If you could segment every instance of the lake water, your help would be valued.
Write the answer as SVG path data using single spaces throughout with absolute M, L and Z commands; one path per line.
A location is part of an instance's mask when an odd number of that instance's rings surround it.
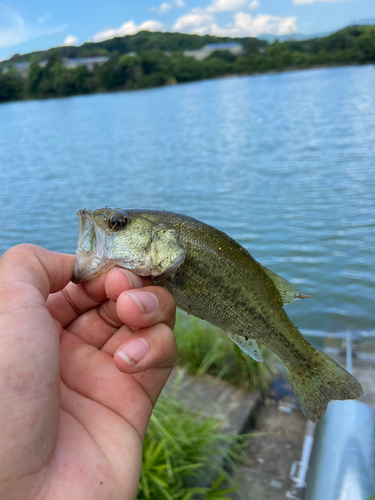
M 305 330 L 335 333 L 350 331 L 367 333 L 375 332 L 375 66 L 337 68 L 214 80 L 150 90 L 4 104 L 0 106 L 0 254 L 15 243 L 30 242 L 58 251 L 75 252 L 78 231 L 77 209 L 115 206 L 165 209 L 187 214 L 216 226 L 238 240 L 260 262 L 299 286 L 311 298 L 286 307 L 287 312 L 297 326 Z

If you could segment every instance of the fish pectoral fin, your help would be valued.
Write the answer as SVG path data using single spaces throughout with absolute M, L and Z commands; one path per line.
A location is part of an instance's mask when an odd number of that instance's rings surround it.
M 263 266 L 261 266 L 263 270 L 273 282 L 280 294 L 284 305 L 291 303 L 298 298 L 302 298 L 301 299 L 309 297 L 308 295 L 304 295 L 299 289 L 289 282 L 272 271 Z
M 247 339 L 241 335 L 228 332 L 227 333 L 233 342 L 234 342 L 248 355 L 253 359 L 258 362 L 263 362 L 263 358 L 260 352 L 259 346 L 255 340 Z

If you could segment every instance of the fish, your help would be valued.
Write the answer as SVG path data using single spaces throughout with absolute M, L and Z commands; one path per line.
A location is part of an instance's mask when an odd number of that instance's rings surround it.
M 306 296 L 292 284 L 257 262 L 246 249 L 225 233 L 192 217 L 162 210 L 112 208 L 106 207 L 96 210 L 78 210 L 79 231 L 76 261 L 72 281 L 78 284 L 91 279 L 118 265 L 140 276 L 149 276 L 155 284 L 168 290 L 175 299 L 177 307 L 220 328 L 247 354 L 257 361 L 263 361 L 258 345 L 258 340 L 276 354 L 286 366 L 288 378 L 301 408 L 306 417 L 313 422 L 318 422 L 323 416 L 331 400 L 355 399 L 364 394 L 361 385 L 355 378 L 328 356 L 308 343 L 287 316 L 283 306 Z

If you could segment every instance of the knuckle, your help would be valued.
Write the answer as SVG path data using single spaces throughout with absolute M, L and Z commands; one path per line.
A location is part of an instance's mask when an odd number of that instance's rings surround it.
M 115 307 L 113 307 L 113 303 L 106 301 L 98 307 L 98 314 L 101 319 L 110 327 L 119 328 L 122 324 L 119 319 L 117 315 Z
M 4 262 L 7 258 L 11 260 L 15 258 L 20 258 L 23 260 L 29 258 L 30 254 L 34 253 L 35 251 L 35 246 L 31 244 L 23 243 L 18 245 L 17 245 L 10 248 L 3 254 L 2 259 Z

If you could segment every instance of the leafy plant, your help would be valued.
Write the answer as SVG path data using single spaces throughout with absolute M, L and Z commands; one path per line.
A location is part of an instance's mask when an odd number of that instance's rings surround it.
M 236 436 L 225 434 L 221 431 L 222 421 L 212 418 L 203 419 L 199 414 L 186 410 L 181 402 L 162 396 L 153 411 L 143 447 L 142 471 L 137 500 L 229 500 L 228 494 L 236 489 L 227 486 L 230 482 L 230 476 L 224 468 L 224 462 L 234 468 L 235 461 L 243 459 L 242 448 L 243 439 Z
M 179 313 L 175 329 L 179 355 L 178 364 L 185 367 L 190 374 L 196 376 L 201 376 L 207 373 L 242 387 L 251 389 L 259 386 L 266 390 L 277 365 L 276 356 L 264 347 L 260 348 L 264 360 L 263 364 L 256 362 L 242 351 L 225 333 L 209 324 L 194 317 Z

